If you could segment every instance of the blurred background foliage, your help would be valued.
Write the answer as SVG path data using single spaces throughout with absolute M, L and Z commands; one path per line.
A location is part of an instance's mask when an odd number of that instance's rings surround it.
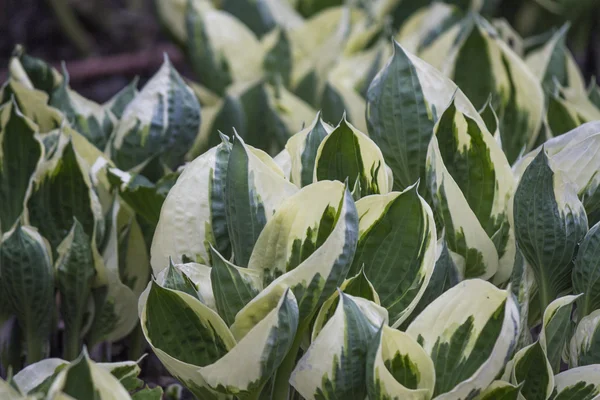
M 6 66 L 16 43 L 23 44 L 28 53 L 58 65 L 65 59 L 71 76 L 72 87 L 86 97 L 99 102 L 107 100 L 135 76 L 139 76 L 142 84 L 152 75 L 162 61 L 162 53 L 168 53 L 176 68 L 185 76 L 194 77 L 178 49 L 161 29 L 153 0 L 2 0 L 0 10 L 0 65 Z M 483 2 L 480 12 L 486 16 L 506 19 L 522 37 L 526 38 L 525 45 L 533 47 L 546 41 L 553 32 L 566 22 L 570 23 L 568 44 L 587 81 L 600 75 L 600 0 L 445 0 L 466 10 L 475 3 Z M 416 11 L 431 4 L 433 0 L 400 0 L 389 16 L 394 33 Z M 308 17 L 325 8 L 342 4 L 345 0 L 289 0 L 303 16 Z M 219 7 L 236 9 L 244 13 L 242 0 L 211 0 Z M 7 71 L 0 69 L 0 80 L 4 81 Z M 358 5 L 371 0 L 353 0 Z

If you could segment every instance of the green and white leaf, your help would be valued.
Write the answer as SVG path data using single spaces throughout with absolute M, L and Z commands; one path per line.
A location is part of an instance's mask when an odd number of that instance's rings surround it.
M 512 208 L 510 204 L 515 185 L 512 172 L 504 154 L 484 124 L 457 111 L 454 100 L 443 113 L 434 128 L 439 152 L 435 151 L 435 143 L 430 144 L 431 150 L 436 162 L 427 165 L 429 176 L 441 177 L 441 181 L 430 182 L 434 195 L 434 204 L 439 208 L 438 213 L 442 216 L 450 249 L 462 255 L 466 261 L 466 276 L 481 267 L 479 258 L 474 260 L 460 242 L 461 229 L 479 231 L 479 227 L 460 226 L 460 220 L 466 206 L 470 209 L 485 232 L 495 245 L 498 258 L 498 268 L 494 276 L 494 283 L 500 284 L 509 279 L 512 269 L 515 251 L 514 234 L 511 227 Z M 443 190 L 448 186 L 448 190 L 454 181 L 463 195 L 453 200 L 454 207 L 451 207 L 451 200 L 444 196 Z M 457 210 L 456 206 L 463 197 L 467 203 Z M 437 171 L 439 164 L 442 174 Z M 436 159 L 439 153 L 441 160 Z
M 217 310 L 229 327 L 234 322 L 236 314 L 258 294 L 262 288 L 262 276 L 258 271 L 248 268 L 240 268 L 230 263 L 211 247 L 211 257 L 212 261 L 211 278 L 212 289 L 214 294 Z
M 151 264 L 155 275 L 168 266 L 169 256 L 175 264 L 179 264 L 186 260 L 202 263 L 209 264 L 209 244 L 213 244 L 223 254 L 228 254 L 229 240 L 225 215 L 225 187 L 227 172 L 227 168 L 231 146 L 227 141 L 217 146 L 197 158 L 186 166 L 175 184 L 169 192 L 162 206 L 151 249 Z
M 589 230 L 581 243 L 576 257 L 574 263 L 572 275 L 573 287 L 575 293 L 583 293 L 582 297 L 578 301 L 577 313 L 580 319 L 590 314 L 595 310 L 600 309 L 600 262 L 598 253 L 600 250 L 600 221 Z
M 415 339 L 405 333 L 383 325 L 370 343 L 367 351 L 366 382 L 369 399 L 374 400 L 392 399 L 421 400 L 430 400 L 433 396 L 436 377 L 432 360 Z
M 355 251 L 358 238 L 358 217 L 355 204 L 347 187 L 338 182 L 324 181 L 307 186 L 285 202 L 279 209 L 265 227 L 258 240 L 248 268 L 262 270 L 265 289 L 245 307 L 251 307 L 253 303 L 260 304 L 274 291 L 279 292 L 286 288 L 291 288 L 299 300 L 300 318 L 301 322 L 312 315 L 346 278 Z M 306 207 L 307 199 L 310 199 L 312 207 Z
M 48 398 L 73 398 L 77 399 L 82 398 L 98 398 L 112 400 L 126 400 L 131 398 L 127 390 L 111 372 L 106 369 L 101 367 L 89 358 L 86 350 L 79 357 L 79 358 L 61 370 L 54 380 L 48 391 Z
M 554 373 L 560 373 L 563 351 L 567 345 L 573 329 L 571 317 L 574 302 L 579 296 L 570 295 L 558 298 L 548 305 L 544 312 L 542 323 L 542 329 L 539 338 L 539 342 L 544 348 L 549 362 L 553 369 Z
M 43 163 L 34 176 L 32 190 L 26 205 L 26 209 L 24 217 L 26 222 L 38 228 L 41 234 L 50 242 L 54 255 L 58 246 L 68 234 L 73 224 L 73 217 L 78 220 L 87 235 L 98 240 L 104 236 L 104 221 L 100 201 L 92 185 L 88 164 L 76 151 L 74 141 L 69 138 L 58 146 L 62 146 L 53 158 Z M 52 210 L 62 210 L 56 213 Z
M 321 143 L 325 138 L 329 134 L 333 131 L 333 127 L 323 121 L 319 112 L 312 123 L 306 128 L 290 137 L 285 146 L 285 151 L 288 152 L 290 159 L 290 169 L 289 180 L 298 186 L 303 187 L 313 183 L 315 166 L 316 165 L 317 153 Z
M 520 386 L 516 386 L 504 381 L 495 381 L 479 394 L 474 400 L 519 400 L 519 396 L 521 388 Z
M 466 18 L 461 24 L 466 31 L 461 34 L 460 42 L 450 52 L 451 61 L 446 64 L 445 71 L 473 102 L 478 107 L 483 106 L 491 92 L 493 105 L 498 111 L 502 146 L 510 163 L 514 162 L 522 151 L 532 147 L 542 123 L 544 108 L 544 98 L 541 85 L 525 63 L 499 36 L 495 28 L 480 16 Z M 473 80 L 474 72 L 478 78 Z M 472 60 L 479 60 L 475 64 Z
M 397 327 L 406 319 L 416 306 L 427 287 L 434 269 L 436 252 L 436 227 L 431 209 L 423 198 L 417 193 L 417 186 L 413 185 L 401 193 L 395 192 L 385 195 L 368 196 L 358 201 L 355 205 L 360 216 L 359 229 L 360 235 L 354 259 L 349 273 L 354 276 L 363 268 L 366 275 L 373 285 L 381 300 L 381 304 L 390 312 L 390 322 L 392 327 Z
M 38 126 L 40 133 L 46 133 L 58 128 L 63 124 L 64 116 L 60 111 L 48 105 L 48 95 L 42 91 L 32 89 L 21 83 L 13 79 L 9 79 L 1 88 L 0 97 L 0 105 L 9 102 L 13 98 L 22 114 L 28 118 Z
M 161 154 L 164 161 L 169 167 L 173 168 L 181 164 L 185 155 L 197 136 L 200 126 L 200 108 L 196 97 L 191 89 L 186 84 L 166 57 L 163 65 L 144 87 L 138 95 L 127 105 L 111 139 L 109 154 L 119 168 L 129 170 L 154 155 Z
M 463 281 L 435 299 L 411 324 L 405 332 L 420 344 L 433 360 L 436 375 L 434 395 L 435 399 L 449 399 L 464 398 L 488 387 L 503 369 L 507 358 L 512 354 L 519 332 L 519 312 L 514 297 L 510 292 L 498 289 L 490 283 L 477 279 Z
M 36 135 L 37 126 L 21 113 L 15 101 L 0 107 L 0 205 L 0 233 L 10 230 L 23 212 L 24 203 L 28 194 L 32 178 L 35 172 L 44 156 L 44 151 L 42 143 Z
M 188 1 L 184 19 L 187 38 L 185 42 L 192 67 L 203 85 L 214 92 L 220 95 L 224 93 L 227 86 L 234 82 L 246 82 L 259 78 L 262 73 L 262 64 L 264 51 L 259 41 L 251 30 L 231 14 L 227 12 L 198 6 L 196 1 Z
M 222 357 L 236 345 L 236 341 L 224 322 L 217 313 L 204 305 L 197 299 L 186 293 L 160 287 L 156 282 L 152 281 L 144 293 L 140 297 L 139 304 L 140 320 L 145 337 L 154 352 L 170 373 L 198 397 L 210 399 L 220 399 L 218 395 L 207 386 L 198 370 L 202 366 L 210 365 Z
M 64 350 L 66 359 L 74 359 L 79 355 L 81 348 L 81 340 L 84 334 L 85 315 L 88 310 L 91 291 L 96 273 L 96 268 L 92 246 L 91 237 L 85 233 L 81 224 L 75 219 L 72 227 L 66 238 L 62 241 L 57 250 L 58 256 L 54 266 L 56 283 L 61 300 L 61 315 L 65 324 L 64 341 L 65 345 Z
M 588 223 L 583 205 L 577 197 L 576 187 L 568 179 L 562 170 L 553 168 L 546 154 L 542 149 L 525 171 L 515 192 L 514 205 L 515 232 L 518 245 L 528 263 L 532 267 L 538 286 L 542 310 L 561 294 L 571 288 L 572 259 L 580 242 L 587 231 Z
M 64 77 L 61 84 L 52 92 L 49 104 L 63 112 L 63 113 L 73 128 L 81 134 L 100 150 L 104 151 L 110 135 L 111 135 L 116 124 L 117 120 L 110 110 L 91 100 L 87 99 L 71 89 L 69 85 L 69 75 L 65 68 L 63 68 Z
M 596 310 L 588 315 L 581 318 L 575 329 L 569 345 L 569 365 L 571 368 L 588 365 L 596 364 L 600 364 L 600 310 Z
M 281 205 L 284 200 L 298 191 L 297 187 L 285 179 L 281 170 L 265 152 L 252 152 L 240 137 L 236 135 L 227 167 L 227 174 L 225 184 L 225 213 L 228 231 L 236 264 L 243 267 L 249 265 L 250 256 L 262 230 L 269 221 L 274 218 L 274 213 Z
M 490 279 L 497 273 L 499 264 L 498 252 L 494 243 L 479 221 L 476 214 L 471 208 L 460 187 L 448 170 L 444 162 L 437 137 L 433 136 L 431 140 L 427 160 L 428 182 L 434 201 L 434 206 L 441 217 L 445 231 L 445 236 L 449 249 L 463 257 L 465 261 L 465 267 L 464 274 L 465 278 L 475 278 Z
M 388 185 L 388 173 L 382 153 L 375 143 L 366 135 L 358 130 L 344 118 L 336 128 L 322 140 L 317 151 L 314 173 L 314 181 L 329 180 L 348 181 L 351 186 L 359 185 L 360 191 L 358 196 L 362 197 L 373 194 L 387 194 L 391 189 Z
M 552 367 L 547 359 L 544 347 L 538 340 L 536 342 L 518 351 L 507 365 L 504 378 L 514 385 L 522 385 L 521 392 L 519 396 L 519 400 L 545 400 L 549 399 L 552 393 L 554 385 L 554 377 Z
M 19 222 L 12 230 L 5 233 L 0 244 L 0 286 L 18 322 L 28 349 L 27 362 L 32 363 L 44 358 L 48 351 L 47 344 L 48 338 L 52 330 L 52 321 L 54 309 L 54 275 L 52 265 L 52 254 L 47 242 L 34 227 L 24 226 Z
M 302 397 L 308 400 L 327 398 L 362 398 L 366 397 L 365 370 L 368 344 L 373 340 L 378 328 L 385 321 L 381 314 L 370 312 L 368 317 L 380 317 L 375 319 L 369 319 L 361 310 L 356 302 L 369 302 L 340 292 L 339 300 L 335 313 L 312 342 L 310 346 L 298 362 L 290 378 L 290 383 Z M 385 311 L 371 302 L 374 306 L 382 311 L 385 317 Z
M 546 93 L 551 93 L 554 88 L 554 83 L 556 79 L 562 86 L 572 88 L 581 93 L 585 93 L 585 85 L 582 75 L 578 66 L 566 44 L 567 34 L 570 28 L 569 24 L 565 24 L 559 30 L 555 32 L 547 43 L 543 46 L 527 55 L 525 60 L 533 74 L 539 78 Z
M 105 109 L 109 110 L 115 116 L 117 120 L 120 120 L 122 117 L 126 107 L 139 93 L 137 87 L 139 79 L 137 75 L 131 82 L 117 93 L 110 99 L 102 105 Z
M 244 308 L 237 315 L 232 331 L 235 335 L 237 323 L 249 329 L 245 335 L 241 336 L 236 335 L 237 343 L 227 354 L 213 364 L 200 368 L 199 372 L 209 386 L 221 393 L 236 395 L 240 397 L 258 395 L 266 382 L 275 372 L 287 354 L 294 340 L 299 322 L 298 306 L 295 298 L 291 290 L 285 290 L 281 296 L 272 298 L 270 307 L 258 310 L 251 307 Z
M 553 395 L 553 400 L 564 400 L 568 399 L 589 400 L 599 399 L 600 395 L 600 365 L 588 365 L 590 366 L 579 367 L 564 371 L 556 375 L 554 379 L 555 383 L 555 392 Z

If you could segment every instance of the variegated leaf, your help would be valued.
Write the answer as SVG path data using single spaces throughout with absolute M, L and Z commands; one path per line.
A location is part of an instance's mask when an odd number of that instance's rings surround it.
M 579 296 L 575 296 L 571 295 L 558 298 L 548 305 L 544 312 L 542 323 L 542 329 L 539 338 L 539 342 L 544 348 L 549 362 L 555 374 L 560 372 L 563 352 L 567 345 L 573 329 L 573 325 L 571 319 L 573 304 Z
M 374 400 L 382 400 L 386 399 L 395 400 L 405 399 L 410 400 L 428 400 L 432 398 L 434 391 L 436 377 L 433 362 L 430 357 L 412 337 L 405 333 L 383 325 L 369 344 L 366 363 L 366 382 L 369 399 Z
M 473 399 L 476 400 L 519 400 L 519 396 L 521 388 L 520 386 L 516 386 L 504 381 L 494 381 L 494 382 Z
M 498 111 L 500 137 L 504 151 L 509 162 L 513 163 L 524 149 L 530 149 L 533 145 L 542 122 L 544 106 L 544 99 L 541 85 L 522 59 L 498 36 L 495 28 L 480 16 L 468 17 L 462 22 L 463 28 L 459 42 L 450 53 L 451 60 L 446 65 L 445 71 L 477 107 L 483 106 L 491 93 L 494 106 Z M 473 79 L 473 73 L 477 73 L 477 79 Z
M 290 181 L 300 187 L 303 187 L 313 183 L 318 150 L 322 141 L 332 132 L 334 128 L 322 120 L 319 112 L 312 123 L 306 128 L 292 136 L 287 142 L 285 147 L 290 157 L 291 164 L 289 177 Z
M 227 12 L 199 7 L 196 1 L 187 1 L 185 17 L 185 33 L 187 37 L 185 43 L 188 50 L 191 65 L 200 81 L 207 88 L 220 95 L 224 93 L 227 86 L 233 82 L 246 82 L 259 78 L 262 72 L 263 50 L 260 43 L 252 31 L 246 27 L 243 23 Z
M 494 277 L 494 283 L 501 284 L 509 278 L 512 270 L 515 249 L 514 236 L 510 221 L 512 208 L 510 202 L 514 188 L 514 177 L 504 154 L 484 124 L 458 111 L 454 100 L 443 113 L 434 128 L 439 152 L 436 152 L 435 145 L 432 140 L 431 149 L 435 162 L 427 163 L 428 175 L 437 178 L 430 183 L 436 207 L 445 225 L 448 244 L 451 250 L 462 255 L 466 261 L 466 277 L 482 276 L 481 266 L 493 268 L 493 255 L 484 256 L 483 260 L 473 259 L 469 253 L 469 249 L 460 244 L 461 228 L 465 231 L 472 230 L 478 231 L 482 228 L 495 246 L 497 252 L 498 264 Z M 470 209 L 481 227 L 473 227 L 461 222 L 461 215 L 470 214 L 465 207 Z M 447 186 L 449 191 L 453 183 L 458 187 L 462 195 L 452 200 L 445 198 L 443 191 Z M 485 248 L 483 244 L 475 249 L 484 254 Z M 467 204 L 461 204 L 464 197 Z M 442 170 L 441 174 L 437 171 L 438 167 Z
M 588 366 L 575 368 L 564 371 L 556 375 L 554 379 L 555 387 L 552 400 L 566 400 L 570 399 L 585 400 L 597 400 L 600 396 L 600 365 L 590 365 Z
M 226 140 L 220 145 L 213 148 L 187 165 L 175 184 L 169 192 L 162 206 L 151 249 L 151 263 L 155 275 L 168 266 L 169 256 L 177 265 L 185 260 L 209 264 L 209 244 L 213 244 L 220 253 L 227 257 L 230 253 L 230 243 L 227 230 L 225 198 L 225 189 L 229 156 L 232 145 Z
M 127 390 L 111 372 L 106 369 L 101 367 L 89 358 L 86 350 L 74 361 L 60 371 L 54 380 L 48 391 L 48 398 L 63 398 L 67 399 L 72 398 L 76 399 L 83 398 L 97 398 L 113 400 L 121 399 L 126 400 L 131 398 Z
M 263 66 L 267 80 L 274 84 L 280 79 L 285 87 L 289 87 L 290 83 L 292 68 L 292 62 L 291 45 L 289 40 L 289 36 L 286 29 L 282 27 L 277 27 L 268 34 L 263 37 L 261 41 L 261 45 L 265 51 L 263 62 Z
M 240 268 L 230 263 L 211 247 L 211 251 L 212 267 L 210 275 L 213 293 L 215 297 L 216 307 L 219 314 L 227 324 L 229 326 L 234 322 L 236 314 L 258 294 L 262 288 L 262 277 L 260 273 L 255 270 L 247 268 Z
M 519 332 L 518 309 L 515 300 L 510 292 L 498 289 L 490 283 L 477 279 L 463 281 L 440 296 L 433 302 L 411 323 L 406 332 L 421 345 L 433 360 L 436 375 L 434 397 L 441 400 L 463 398 L 467 398 L 488 387 L 504 367 L 507 358 L 512 354 Z
M 249 268 L 262 272 L 265 289 L 252 301 L 258 301 L 265 295 L 281 286 L 291 287 L 299 301 L 301 320 L 305 319 L 323 303 L 345 279 L 354 255 L 358 234 L 358 218 L 356 208 L 347 188 L 339 182 L 331 181 L 322 181 L 305 187 L 282 204 L 260 235 L 250 258 Z M 306 207 L 307 201 L 311 201 L 311 207 Z
M 507 366 L 505 372 L 507 379 L 513 384 L 518 385 L 522 385 L 521 392 L 519 396 L 519 400 L 546 400 L 550 398 L 554 387 L 554 377 L 552 367 L 547 359 L 544 346 L 537 340 L 535 343 L 524 348 L 517 352 Z
M 73 360 L 77 358 L 81 350 L 81 340 L 84 334 L 85 314 L 88 310 L 92 287 L 96 273 L 95 262 L 92 248 L 91 237 L 86 234 L 81 224 L 75 219 L 72 227 L 66 238 L 62 241 L 57 250 L 58 256 L 55 265 L 56 284 L 60 295 L 61 313 L 65 325 L 63 355 L 66 360 Z
M 356 205 L 360 217 L 359 228 L 360 235 L 350 274 L 357 274 L 362 267 L 381 299 L 381 304 L 389 311 L 391 325 L 396 328 L 404 321 L 416 306 L 427 287 L 434 269 L 436 249 L 436 228 L 431 209 L 417 191 L 417 186 L 413 185 L 401 193 L 393 192 L 387 195 L 369 196 L 358 201 Z
M 514 197 L 514 209 L 515 231 L 518 246 L 535 274 L 542 310 L 562 293 L 571 289 L 572 260 L 580 242 L 587 231 L 588 225 L 584 207 L 578 198 L 575 186 L 571 183 L 561 170 L 553 168 L 543 148 L 524 172 Z
M 445 231 L 445 236 L 449 249 L 463 257 L 465 261 L 464 278 L 475 278 L 490 279 L 498 270 L 498 252 L 494 243 L 480 223 L 475 213 L 470 207 L 460 187 L 448 170 L 445 164 L 436 136 L 431 139 L 427 162 L 428 182 L 434 201 L 434 206 L 443 223 Z
M 298 308 L 293 294 L 289 290 L 269 299 L 269 307 L 258 309 L 246 308 L 238 314 L 236 321 L 248 329 L 244 336 L 237 336 L 237 341 L 219 316 L 196 299 L 185 293 L 162 288 L 153 281 L 146 296 L 140 298 L 141 317 L 144 334 L 158 356 L 172 373 L 197 396 L 203 399 L 222 398 L 217 393 L 227 393 L 241 396 L 258 395 L 266 381 L 272 374 L 286 355 L 295 335 L 298 322 Z M 236 362 L 244 355 L 245 363 Z
M 49 241 L 55 254 L 58 246 L 68 234 L 72 226 L 74 216 L 80 222 L 86 234 L 97 239 L 103 237 L 104 223 L 100 202 L 94 189 L 89 174 L 89 166 L 77 153 L 73 142 L 69 137 L 54 158 L 44 163 L 36 172 L 33 183 L 32 191 L 26 205 L 27 209 L 25 216 L 26 221 L 39 229 L 40 233 Z M 50 210 L 62 210 L 62 212 L 54 212 Z
M 282 2 L 275 0 L 260 0 L 256 1 L 236 0 L 223 0 L 220 5 L 223 10 L 230 13 L 247 26 L 259 37 L 264 35 L 273 29 L 277 26 L 291 28 L 301 25 L 303 21 L 302 17 L 298 14 L 289 2 Z
M 52 328 L 52 321 L 54 309 L 54 276 L 52 266 L 52 254 L 47 242 L 35 229 L 29 226 L 24 226 L 19 222 L 12 230 L 5 233 L 0 244 L 0 285 L 18 322 L 27 346 L 27 365 L 45 358 L 48 352 L 47 342 Z
M 380 306 L 380 300 L 378 295 L 371 283 L 365 275 L 362 269 L 358 274 L 345 280 L 337 291 L 332 294 L 322 305 L 314 321 L 310 338 L 310 342 L 314 342 L 327 322 L 333 317 L 338 306 L 341 292 L 342 293 L 358 298 L 368 300 L 368 302 L 358 300 L 357 305 L 370 320 L 376 320 L 381 318 L 386 325 L 389 323 L 389 319 L 387 310 L 375 306 Z
M 600 222 L 598 222 L 588 232 L 581 243 L 574 263 L 572 275 L 573 287 L 575 293 L 583 293 L 582 297 L 578 299 L 577 313 L 580 319 L 590 314 L 594 310 L 600 309 L 600 260 L 598 256 L 598 251 L 600 251 Z
M 69 88 L 69 76 L 66 68 L 63 68 L 64 77 L 61 84 L 52 92 L 50 99 L 50 105 L 62 111 L 66 118 L 74 129 L 80 133 L 101 151 L 104 151 L 109 138 L 112 133 L 116 123 L 116 118 L 111 111 L 105 108 L 99 104 L 84 97 Z
M 206 383 L 219 392 L 238 396 L 242 398 L 246 396 L 257 396 L 263 389 L 267 381 L 276 371 L 289 352 L 295 339 L 299 322 L 298 305 L 292 291 L 288 289 L 278 296 L 275 291 L 271 293 L 272 297 L 266 304 L 262 303 L 260 308 L 256 308 L 250 305 L 239 312 L 231 329 L 237 341 L 237 345 L 228 353 L 216 362 L 200 369 L 199 371 Z M 238 331 L 238 326 L 242 326 L 243 335 Z M 238 361 L 244 359 L 243 364 Z
M 10 76 L 27 86 L 33 88 L 43 91 L 50 95 L 54 90 L 62 81 L 62 77 L 59 72 L 46 62 L 40 59 L 27 54 L 21 45 L 17 45 L 13 52 L 9 67 Z
M 1 87 L 0 98 L 0 105 L 11 101 L 12 97 L 23 115 L 27 117 L 38 126 L 40 133 L 46 133 L 58 128 L 63 124 L 64 118 L 63 114 L 58 110 L 48 105 L 48 95 L 44 92 L 30 88 L 14 79 L 10 79 Z
M 600 122 L 590 122 L 579 126 L 566 134 L 551 139 L 544 143 L 544 147 L 551 161 L 552 166 L 563 170 L 575 185 L 579 197 L 584 205 L 591 226 L 600 220 L 600 195 L 599 191 L 600 180 L 595 172 L 600 168 L 600 158 L 597 153 L 600 148 Z M 527 154 L 514 165 L 514 171 L 518 178 L 522 175 L 525 169 L 539 152 L 539 148 Z
M 366 397 L 365 372 L 367 347 L 377 333 L 377 329 L 384 321 L 385 310 L 367 300 L 340 293 L 339 300 L 335 313 L 312 342 L 310 346 L 297 364 L 290 378 L 290 384 L 307 400 L 327 398 L 362 398 Z M 367 314 L 371 319 L 364 314 L 357 302 L 371 303 L 378 311 Z
M 127 170 L 136 166 L 152 156 L 160 154 L 167 165 L 172 168 L 181 164 L 189 147 L 194 141 L 199 131 L 200 125 L 200 109 L 197 98 L 171 64 L 167 57 L 159 70 L 145 86 L 139 94 L 127 105 L 110 141 L 109 146 L 109 153 L 119 168 Z
M 22 213 L 33 175 L 44 155 L 44 151 L 41 141 L 36 136 L 37 126 L 22 114 L 18 108 L 16 102 L 12 102 L 0 107 L 0 205 L 0 233 L 10 230 Z
M 127 86 L 122 89 L 117 93 L 110 99 L 102 105 L 104 109 L 110 110 L 115 117 L 119 120 L 121 119 L 125 110 L 127 106 L 139 93 L 137 87 L 139 78 L 136 76 Z
M 252 152 L 240 137 L 236 135 L 231 151 L 227 167 L 227 173 L 224 191 L 225 207 L 225 212 L 227 227 L 236 264 L 243 267 L 248 266 L 251 254 L 260 234 L 268 221 L 274 218 L 274 213 L 284 200 L 297 192 L 297 188 L 283 177 L 283 173 L 266 153 L 258 152 Z
M 456 253 L 453 253 L 449 250 L 444 238 L 440 238 L 437 243 L 436 248 L 436 260 L 432 274 L 426 289 L 419 301 L 413 310 L 401 325 L 401 329 L 405 329 L 426 307 L 445 292 L 456 285 L 463 279 L 464 267 L 464 258 Z
M 600 309 L 592 312 L 588 315 L 581 318 L 574 332 L 569 345 L 569 366 L 572 368 L 585 365 L 600 364 Z
M 345 181 L 347 179 L 352 187 L 358 186 L 359 190 L 357 194 L 358 198 L 373 194 L 386 194 L 392 189 L 388 187 L 388 173 L 382 153 L 375 143 L 366 135 L 358 130 L 344 118 L 336 128 L 322 140 L 317 151 L 314 173 L 314 181 L 329 180 Z
M 551 93 L 554 88 L 554 83 L 556 79 L 562 86 L 572 88 L 584 93 L 585 87 L 582 75 L 573 56 L 567 47 L 566 42 L 567 35 L 569 28 L 569 24 L 565 24 L 559 30 L 555 32 L 547 43 L 543 46 L 527 55 L 526 62 L 529 67 L 535 76 L 538 77 L 546 93 Z

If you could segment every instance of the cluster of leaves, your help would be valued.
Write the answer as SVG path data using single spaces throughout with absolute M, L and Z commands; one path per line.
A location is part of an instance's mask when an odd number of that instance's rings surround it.
M 0 380 L 0 398 L 7 400 L 33 400 L 46 398 L 51 399 L 100 399 L 139 400 L 159 400 L 163 398 L 163 390 L 159 387 L 152 389 L 144 385 L 143 381 L 138 378 L 141 371 L 138 362 L 131 361 L 108 363 L 97 363 L 90 359 L 85 348 L 81 355 L 71 362 L 56 358 L 50 358 L 40 361 L 25 368 L 5 381 Z
M 96 104 L 70 89 L 68 72 L 61 74 L 43 61 L 29 56 L 18 46 L 10 62 L 10 77 L 0 90 L 0 259 L 0 322 L 7 333 L 2 339 L 2 366 L 18 371 L 24 364 L 31 364 L 51 354 L 61 355 L 68 360 L 77 359 L 84 343 L 91 348 L 100 343 L 120 341 L 131 333 L 130 342 L 139 344 L 130 349 L 130 356 L 137 358 L 143 350 L 143 340 L 137 318 L 137 300 L 150 278 L 149 248 L 164 197 L 178 176 L 177 167 L 181 165 L 199 130 L 201 116 L 198 99 L 167 60 L 153 78 L 138 93 L 136 80 L 104 104 Z
M 212 88 L 220 97 L 219 116 L 231 86 L 249 81 L 230 71 L 250 71 L 249 57 L 270 53 L 246 52 L 252 31 L 266 42 L 288 35 L 288 54 L 303 48 L 293 32 L 326 32 L 314 22 L 327 19 L 336 32 L 314 42 L 310 53 L 278 67 L 291 66 L 287 87 L 281 73 L 263 68 L 255 76 L 264 90 L 273 85 L 321 110 L 307 127 L 289 138 L 274 158 L 249 143 L 251 136 L 233 122 L 237 130 L 188 164 L 164 201 L 151 249 L 151 262 L 155 277 L 139 299 L 139 314 L 145 338 L 168 370 L 200 399 L 223 398 L 492 399 L 594 399 L 600 397 L 600 303 L 598 299 L 598 189 L 600 116 L 596 86 L 587 88 L 565 44 L 566 26 L 544 43 L 529 46 L 503 21 L 489 21 L 450 4 L 436 3 L 413 14 L 400 29 L 392 46 L 378 39 L 386 26 L 376 24 L 369 7 L 332 7 L 296 24 L 287 2 L 256 2 L 261 14 L 244 13 L 235 18 L 207 3 L 188 1 L 185 6 L 162 9 L 164 18 L 208 78 L 215 70 L 227 75 L 225 90 Z M 210 24 L 218 20 L 240 32 L 238 47 L 222 43 Z M 275 17 L 273 26 L 260 33 L 256 15 Z M 371 2 L 373 9 L 389 2 Z M 325 62 L 334 51 L 336 62 Z

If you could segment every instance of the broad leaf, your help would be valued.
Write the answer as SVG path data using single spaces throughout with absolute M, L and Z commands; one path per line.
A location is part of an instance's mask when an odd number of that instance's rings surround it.
M 132 168 L 154 155 L 161 154 L 164 161 L 170 168 L 174 168 L 181 164 L 188 149 L 195 139 L 200 127 L 200 109 L 197 98 L 171 64 L 166 57 L 164 62 L 160 69 L 144 87 L 140 93 L 127 105 L 111 139 L 109 152 L 118 167 L 127 170 Z
M 575 368 L 557 374 L 554 379 L 555 387 L 552 400 L 566 400 L 570 399 L 587 400 L 592 400 L 597 399 L 600 394 L 600 365 L 591 365 L 583 367 Z
M 469 231 L 480 233 L 482 228 L 495 246 L 498 260 L 498 265 L 494 277 L 494 283 L 499 284 L 505 282 L 510 276 L 514 259 L 515 243 L 510 221 L 511 217 L 510 201 L 514 188 L 514 179 L 509 165 L 502 151 L 483 123 L 458 111 L 453 100 L 448 108 L 444 111 L 434 128 L 437 144 L 432 140 L 427 168 L 434 204 L 444 223 L 446 232 L 446 239 L 451 250 L 463 256 L 466 262 L 465 277 L 487 276 L 494 268 L 494 254 L 485 254 L 490 242 L 480 239 L 478 246 L 470 247 L 467 242 Z M 454 194 L 455 186 L 461 191 Z M 477 218 L 473 221 L 472 215 Z
M 560 372 L 563 352 L 571 335 L 573 328 L 571 318 L 573 304 L 579 296 L 565 296 L 555 300 L 544 310 L 542 330 L 539 337 L 539 342 L 544 347 L 548 360 L 555 374 Z
M 600 250 L 600 222 L 598 222 L 588 232 L 581 243 L 575 260 L 572 274 L 573 288 L 575 293 L 584 293 L 577 301 L 577 312 L 580 319 L 590 314 L 595 310 L 600 309 L 600 260 L 598 253 Z
M 51 253 L 47 242 L 34 228 L 18 223 L 12 230 L 4 234 L 0 246 L 0 285 L 10 305 L 11 310 L 15 314 L 27 344 L 27 364 L 38 361 L 46 356 L 48 338 L 52 329 L 52 320 L 54 309 L 54 278 Z
M 571 288 L 572 261 L 579 243 L 587 230 L 587 218 L 582 204 L 577 197 L 575 187 L 568 181 L 561 170 L 554 170 L 543 148 L 524 172 L 514 197 L 514 209 L 515 231 L 518 246 L 534 273 L 539 291 L 542 310 L 562 293 Z
M 508 365 L 505 373 L 508 372 L 510 382 L 516 385 L 522 385 L 521 393 L 522 399 L 533 400 L 547 400 L 551 396 L 554 384 L 554 378 L 551 366 L 547 359 L 544 347 L 539 341 L 520 350 L 515 355 Z
M 430 357 L 414 339 L 405 333 L 383 325 L 370 343 L 367 351 L 366 382 L 368 395 L 370 400 L 401 399 L 427 400 L 432 398 L 435 384 L 435 377 L 434 365 Z
M 471 393 L 484 389 L 489 386 L 496 377 L 503 369 L 507 358 L 512 354 L 519 332 L 518 309 L 512 293 L 498 289 L 489 283 L 478 279 L 464 281 L 450 289 L 435 300 L 411 323 L 406 332 L 420 344 L 433 360 L 436 375 L 434 395 L 438 399 L 448 399 L 465 398 Z
M 400 193 L 394 192 L 387 195 L 369 196 L 358 201 L 356 205 L 360 216 L 359 229 L 360 236 L 350 273 L 355 276 L 363 267 L 367 278 L 371 281 L 381 300 L 381 305 L 385 307 L 390 314 L 391 325 L 396 328 L 404 321 L 416 306 L 427 287 L 434 269 L 436 246 L 436 229 L 431 209 L 418 193 L 416 184 Z
M 569 366 L 572 368 L 585 365 L 600 364 L 600 310 L 596 310 L 588 315 L 581 318 L 574 332 L 569 345 Z
M 305 399 L 338 398 L 364 398 L 366 394 L 365 370 L 367 355 L 367 346 L 374 338 L 377 332 L 377 327 L 383 323 L 383 317 L 375 312 L 369 314 L 370 320 L 356 303 L 361 302 L 370 303 L 366 300 L 341 293 L 335 313 L 312 342 L 310 346 L 297 364 L 295 369 L 290 378 L 290 383 Z M 379 307 L 380 313 L 385 311 Z
M 225 213 L 228 231 L 236 264 L 243 267 L 248 265 L 250 256 L 262 230 L 284 200 L 296 192 L 297 188 L 283 177 L 283 173 L 266 153 L 253 153 L 239 136 L 236 136 L 231 150 L 228 164 L 224 191 L 225 195 Z
M 0 205 L 0 233 L 10 230 L 23 211 L 23 207 L 33 174 L 44 154 L 43 147 L 39 139 L 34 136 L 38 127 L 22 114 L 14 101 L 0 108 Z
M 336 180 L 343 181 L 347 179 L 352 187 L 359 186 L 358 198 L 373 194 L 384 194 L 389 192 L 387 172 L 386 165 L 380 150 L 375 143 L 349 123 L 343 118 L 339 125 L 328 135 L 323 139 L 318 149 L 315 162 L 314 181 L 329 180 Z

